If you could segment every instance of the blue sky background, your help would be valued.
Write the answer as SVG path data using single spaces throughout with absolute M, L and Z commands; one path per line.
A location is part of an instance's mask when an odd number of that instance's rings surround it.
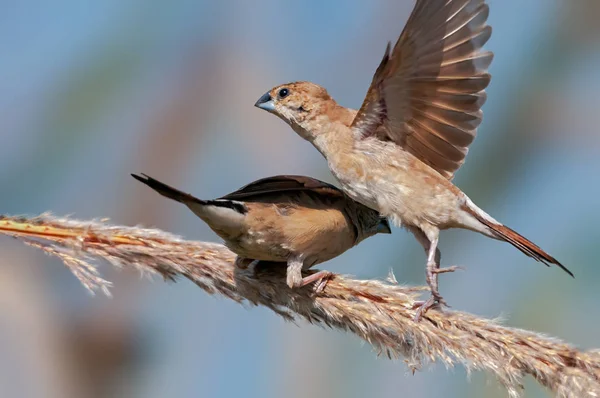
M 0 213 L 35 214 L 45 211 L 82 218 L 109 217 L 114 223 L 157 226 L 192 239 L 216 241 L 217 237 L 185 208 L 151 193 L 128 175 L 141 171 L 205 198 L 220 196 L 258 178 L 283 173 L 304 174 L 334 182 L 322 157 L 279 120 L 252 107 L 257 98 L 273 86 L 291 80 L 310 80 L 322 85 L 344 106 L 359 107 L 388 40 L 396 40 L 413 5 L 412 1 L 250 2 L 241 1 L 120 1 L 86 2 L 63 0 L 51 2 L 27 1 L 5 3 L 0 18 L 0 173 Z M 475 372 L 468 381 L 464 370 L 433 367 L 410 377 L 403 362 L 377 358 L 372 349 L 351 335 L 307 325 L 286 323 L 263 308 L 247 308 L 208 295 L 186 281 L 171 285 L 103 267 L 103 274 L 115 282 L 114 298 L 91 297 L 59 262 L 4 238 L 0 242 L 0 386 L 3 396 L 36 397 L 302 397 L 306 396 L 383 397 L 502 397 L 506 394 L 492 377 Z M 596 251 L 599 240 L 599 150 L 600 34 L 593 16 L 600 11 L 593 1 L 565 2 L 554 0 L 489 0 L 494 34 L 486 47 L 495 53 L 484 121 L 467 161 L 455 181 L 480 207 L 545 248 L 576 273 L 573 281 L 557 269 L 547 269 L 509 246 L 465 231 L 444 232 L 440 238 L 444 264 L 464 265 L 468 271 L 441 277 L 441 291 L 454 308 L 490 317 L 503 316 L 508 324 L 560 337 L 583 348 L 598 348 L 600 277 Z M 401 283 L 424 284 L 424 254 L 410 234 L 396 228 L 393 234 L 374 237 L 322 267 L 364 278 L 384 278 L 391 267 Z M 526 397 L 541 397 L 547 394 L 530 379 L 526 384 Z

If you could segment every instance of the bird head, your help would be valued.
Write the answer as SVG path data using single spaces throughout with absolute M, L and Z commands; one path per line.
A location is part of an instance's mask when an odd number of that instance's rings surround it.
M 348 213 L 353 223 L 357 228 L 358 234 L 355 244 L 357 244 L 363 240 L 377 234 L 392 234 L 388 219 L 380 215 L 380 213 L 352 200 L 350 200 L 349 205 L 352 210 Z
M 312 140 L 319 130 L 314 128 L 316 125 L 326 123 L 330 114 L 330 110 L 336 108 L 337 105 L 324 88 L 318 85 L 308 82 L 293 82 L 274 87 L 258 99 L 255 106 L 279 117 L 292 127 L 299 135 L 308 140 Z

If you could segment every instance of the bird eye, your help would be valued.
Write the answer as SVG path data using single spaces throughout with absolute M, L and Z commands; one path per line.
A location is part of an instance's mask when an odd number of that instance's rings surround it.
M 279 98 L 284 98 L 289 95 L 289 90 L 286 88 L 282 88 L 278 93 Z

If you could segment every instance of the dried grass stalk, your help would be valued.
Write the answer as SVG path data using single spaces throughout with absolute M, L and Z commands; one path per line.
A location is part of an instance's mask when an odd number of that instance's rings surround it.
M 413 303 L 423 289 L 398 285 L 393 278 L 387 282 L 357 280 L 336 275 L 318 295 L 310 287 L 291 291 L 285 283 L 284 268 L 273 264 L 254 270 L 240 270 L 233 267 L 234 254 L 220 244 L 187 241 L 161 230 L 107 225 L 102 222 L 73 220 L 53 217 L 48 214 L 33 218 L 0 216 L 0 233 L 13 236 L 48 253 L 59 257 L 90 291 L 101 290 L 108 294 L 109 282 L 101 278 L 91 261 L 102 258 L 114 266 L 133 267 L 143 272 L 156 273 L 171 281 L 182 275 L 210 294 L 218 293 L 237 302 L 247 301 L 253 304 L 266 306 L 287 320 L 302 318 L 310 322 L 352 332 L 368 342 L 380 353 L 385 353 L 391 358 L 404 357 L 413 371 L 430 362 L 439 361 L 448 366 L 462 364 L 469 370 L 486 370 L 496 375 L 513 397 L 519 396 L 522 390 L 521 379 L 529 374 L 560 397 L 600 397 L 600 351 L 583 352 L 564 342 L 528 331 L 500 326 L 498 322 L 455 311 L 429 311 L 420 323 L 413 322 Z

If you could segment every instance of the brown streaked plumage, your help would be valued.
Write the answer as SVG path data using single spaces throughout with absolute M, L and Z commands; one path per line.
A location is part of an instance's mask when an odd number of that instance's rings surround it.
M 336 187 L 309 177 L 284 175 L 265 178 L 249 184 L 234 192 L 214 200 L 202 200 L 178 190 L 145 175 L 131 174 L 134 178 L 150 187 L 163 196 L 181 202 L 207 223 L 212 230 L 223 239 L 227 247 L 238 255 L 236 264 L 243 268 L 256 261 L 287 262 L 287 282 L 290 287 L 299 287 L 322 279 L 330 273 L 321 271 L 302 279 L 301 271 L 336 257 L 365 239 L 377 233 L 390 233 L 388 221 L 375 211 L 352 200 Z
M 573 276 L 571 272 L 536 245 L 491 217 L 473 203 L 451 180 L 464 161 L 482 118 L 481 108 L 486 98 L 485 90 L 491 78 L 487 71 L 494 54 L 481 50 L 491 35 L 491 28 L 486 22 L 490 10 L 484 0 L 417 0 L 414 10 L 396 44 L 387 48 L 359 111 L 339 106 L 323 88 L 310 82 L 298 82 L 277 86 L 261 97 L 255 105 L 283 119 L 298 134 L 313 144 L 325 157 L 331 170 L 348 196 L 388 217 L 414 234 L 427 252 L 427 281 L 433 294 L 421 307 L 416 318 L 436 303 L 444 303 L 438 289 L 438 273 L 455 270 L 455 267 L 440 269 L 440 253 L 437 247 L 440 229 L 464 228 L 510 243 L 527 255 L 547 265 L 555 264 Z

